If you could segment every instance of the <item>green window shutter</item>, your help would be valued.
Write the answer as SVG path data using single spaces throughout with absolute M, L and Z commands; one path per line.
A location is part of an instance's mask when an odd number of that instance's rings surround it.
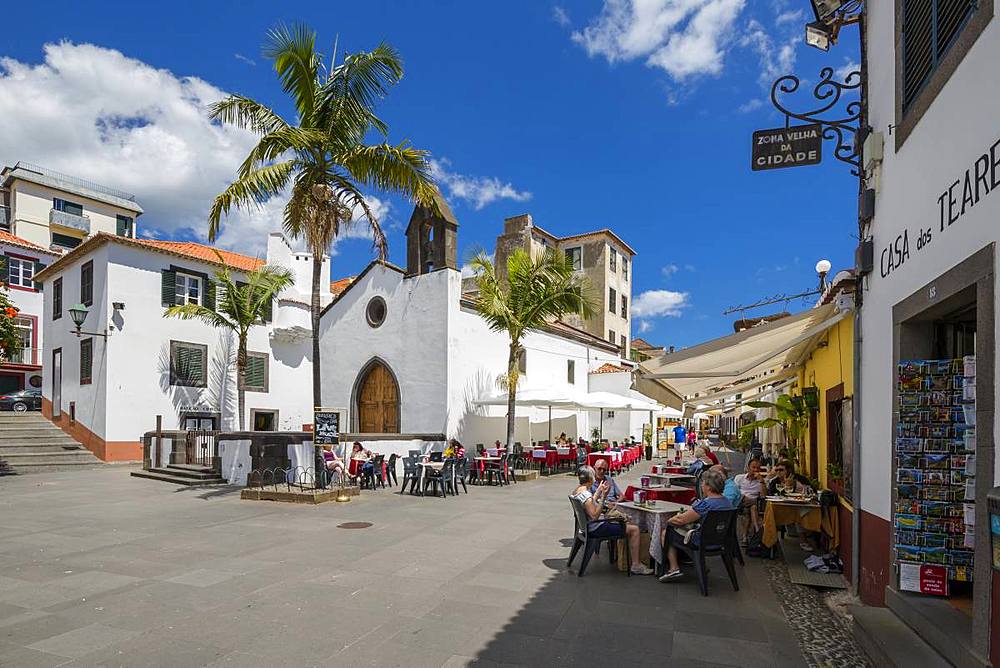
M 33 276 L 35 276 L 41 272 L 47 265 L 35 261 L 33 269 Z M 35 289 L 40 290 L 43 288 L 42 284 L 36 281 L 34 284 Z
M 172 364 L 173 384 L 178 385 L 198 387 L 204 387 L 206 383 L 205 368 L 205 358 L 207 349 L 203 346 L 190 345 L 174 343 L 173 347 Z
M 80 342 L 80 384 L 89 384 L 92 380 L 92 349 L 93 339 L 85 339 Z
M 212 310 L 216 310 L 216 301 L 217 283 L 210 279 L 206 278 L 203 283 L 204 287 L 204 292 L 203 305 Z
M 248 355 L 246 365 L 244 389 L 254 391 L 266 391 L 266 380 L 267 364 L 268 360 L 266 355 Z
M 161 293 L 162 305 L 165 307 L 176 305 L 176 272 L 172 270 L 167 269 L 161 271 Z

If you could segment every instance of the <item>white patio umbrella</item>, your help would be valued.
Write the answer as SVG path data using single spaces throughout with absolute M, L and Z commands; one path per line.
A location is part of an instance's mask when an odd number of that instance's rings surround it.
M 551 444 L 552 437 L 552 407 L 558 408 L 575 409 L 579 407 L 575 399 L 557 390 L 541 388 L 518 390 L 515 396 L 515 406 L 548 408 L 548 439 Z M 506 393 L 486 397 L 473 403 L 484 406 L 508 406 L 508 397 Z

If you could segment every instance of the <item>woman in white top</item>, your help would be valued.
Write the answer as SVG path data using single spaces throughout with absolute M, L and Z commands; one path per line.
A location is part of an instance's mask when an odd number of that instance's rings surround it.
M 760 497 L 766 495 L 765 479 L 761 472 L 761 464 L 759 459 L 753 458 L 748 462 L 745 473 L 736 476 L 734 480 L 743 497 L 742 505 L 749 508 L 749 521 L 754 533 L 760 530 L 761 524 L 757 507 L 757 502 Z M 747 525 L 745 520 L 741 521 L 742 529 L 742 539 L 746 541 L 747 531 Z
M 631 522 L 623 526 L 621 523 L 602 519 L 603 508 L 611 487 L 607 481 L 602 482 L 593 493 L 589 490 L 594 482 L 596 473 L 591 466 L 582 466 L 578 471 L 579 485 L 570 497 L 582 502 L 588 518 L 588 532 L 590 536 L 596 538 L 609 537 L 624 538 L 628 540 L 631 554 L 631 573 L 639 575 L 650 575 L 655 572 L 641 563 L 640 556 L 640 528 Z

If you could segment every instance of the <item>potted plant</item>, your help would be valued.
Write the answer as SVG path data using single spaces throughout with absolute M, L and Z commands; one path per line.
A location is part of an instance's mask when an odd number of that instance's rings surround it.
M 751 434 L 758 428 L 780 427 L 785 442 L 789 447 L 788 457 L 797 462 L 804 460 L 804 436 L 807 430 L 810 411 L 802 397 L 793 397 L 787 394 L 781 394 L 775 402 L 759 401 L 750 401 L 746 405 L 753 408 L 770 408 L 774 410 L 775 417 L 761 419 L 740 427 L 740 434 Z
M 842 467 L 839 463 L 833 462 L 827 463 L 828 480 L 830 489 L 835 492 L 838 496 L 843 496 L 844 486 L 844 476 Z

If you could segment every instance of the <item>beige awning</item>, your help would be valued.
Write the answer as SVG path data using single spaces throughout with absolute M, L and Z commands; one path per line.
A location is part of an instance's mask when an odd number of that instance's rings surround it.
M 690 403 L 702 404 L 702 396 L 720 397 L 737 393 L 743 388 L 748 389 L 788 377 L 789 370 L 798 367 L 828 329 L 850 314 L 847 310 L 838 312 L 833 304 L 827 304 L 775 321 L 673 353 L 668 353 L 641 363 L 639 374 L 641 378 L 661 381 Z

